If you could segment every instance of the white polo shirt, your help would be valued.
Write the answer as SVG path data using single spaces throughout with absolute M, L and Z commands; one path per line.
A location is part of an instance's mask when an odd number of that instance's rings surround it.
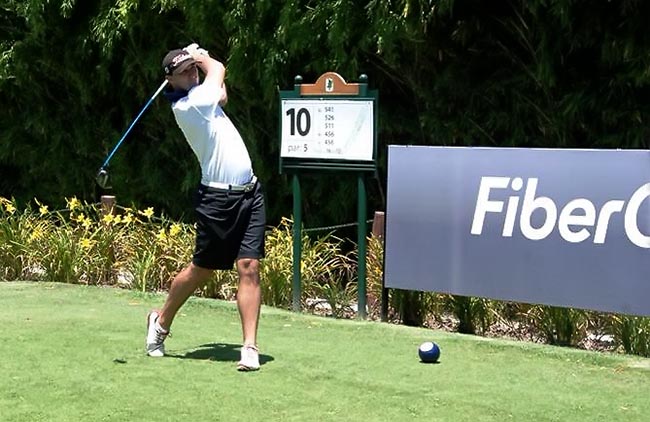
M 202 174 L 201 183 L 208 186 L 211 182 L 241 185 L 251 182 L 253 175 L 252 164 L 246 147 L 240 134 L 218 103 L 221 93 L 221 89 L 208 84 L 202 84 L 194 87 L 189 91 L 188 95 L 173 103 L 172 108 L 177 123 L 195 154 L 200 164 Z

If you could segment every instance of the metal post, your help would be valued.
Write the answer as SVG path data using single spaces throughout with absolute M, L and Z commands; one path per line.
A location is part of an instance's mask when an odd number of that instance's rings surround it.
M 382 234 L 383 232 L 382 241 L 382 281 L 381 298 L 381 302 L 380 321 L 384 322 L 388 322 L 388 313 L 390 296 L 389 295 L 389 289 L 385 287 L 385 268 L 386 246 L 386 239 L 385 235 L 386 231 L 386 219 L 384 213 L 382 220 Z
M 302 222 L 301 207 L 301 193 L 299 179 L 297 174 L 294 174 L 292 183 L 293 191 L 293 215 L 294 219 L 293 234 L 293 290 L 293 312 L 301 312 L 301 251 L 302 247 L 301 242 L 302 238 L 301 231 Z
M 358 316 L 363 319 L 367 317 L 366 306 L 367 297 L 366 292 L 366 237 L 367 232 L 366 217 L 366 188 L 363 173 L 359 173 L 358 178 Z

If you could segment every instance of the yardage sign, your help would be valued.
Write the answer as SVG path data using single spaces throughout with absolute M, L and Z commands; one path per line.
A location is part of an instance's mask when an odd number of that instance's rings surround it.
M 373 100 L 357 100 L 324 98 L 322 99 L 282 99 L 281 104 L 281 157 L 290 158 L 325 159 L 372 161 L 374 152 L 374 135 Z
M 295 76 L 294 90 L 280 91 L 279 106 L 279 130 L 280 146 L 279 160 L 280 174 L 285 170 L 292 172 L 349 171 L 358 172 L 371 172 L 376 170 L 377 148 L 377 108 L 378 96 L 377 91 L 368 89 L 367 76 L 362 74 L 358 83 L 347 83 L 337 72 L 325 72 L 312 84 L 302 83 L 302 76 Z
M 301 260 L 302 218 L 301 193 L 299 177 L 300 173 L 315 172 L 345 171 L 356 173 L 358 190 L 358 269 L 357 273 L 358 313 L 364 319 L 366 315 L 366 213 L 366 194 L 365 181 L 366 173 L 376 171 L 377 144 L 376 139 L 377 115 L 377 91 L 368 89 L 368 77 L 364 74 L 360 75 L 358 83 L 347 83 L 337 72 L 325 72 L 312 84 L 304 84 L 301 75 L 294 77 L 294 90 L 279 92 L 279 127 L 280 147 L 279 162 L 280 174 L 285 170 L 292 174 L 293 205 L 293 267 L 292 287 L 294 312 L 301 309 Z

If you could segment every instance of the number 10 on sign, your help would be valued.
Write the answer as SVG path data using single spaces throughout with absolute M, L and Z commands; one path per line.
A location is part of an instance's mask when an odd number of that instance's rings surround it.
M 372 100 L 324 100 L 288 99 L 282 100 L 281 157 L 356 160 L 369 161 L 373 160 L 373 132 L 374 128 Z

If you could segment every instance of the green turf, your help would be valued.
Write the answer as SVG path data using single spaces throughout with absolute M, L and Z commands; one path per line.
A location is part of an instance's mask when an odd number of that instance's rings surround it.
M 260 332 L 262 367 L 257 373 L 238 373 L 235 368 L 240 342 L 239 318 L 233 303 L 192 298 L 182 310 L 166 343 L 170 357 L 160 359 L 148 358 L 143 353 L 145 317 L 149 308 L 160 306 L 164 297 L 108 288 L 36 283 L 0 283 L 0 421 L 250 421 L 254 420 L 337 421 L 392 421 L 422 420 L 449 421 L 647 421 L 650 414 L 650 360 L 633 357 L 482 338 L 379 323 L 328 319 L 263 307 Z M 421 364 L 417 357 L 417 346 L 425 340 L 436 340 L 442 349 L 440 364 Z

